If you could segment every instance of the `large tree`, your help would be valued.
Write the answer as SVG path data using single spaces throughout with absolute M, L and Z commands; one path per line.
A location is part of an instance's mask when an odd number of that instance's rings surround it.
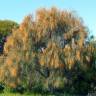
M 4 65 L 0 68 L 5 69 L 4 74 L 5 75 L 0 75 L 5 77 L 4 81 L 5 81 L 10 85 L 14 85 L 15 87 L 19 84 L 24 84 L 30 87 L 30 88 L 33 87 L 38 84 L 43 83 L 42 86 L 46 86 L 47 88 L 51 90 L 56 89 L 61 89 L 65 87 L 63 86 L 70 88 L 69 89 L 74 91 L 74 89 L 77 90 L 77 94 L 78 93 L 77 86 L 80 83 L 78 79 L 83 78 L 81 81 L 85 84 L 87 82 L 85 86 L 83 91 L 82 87 L 79 91 L 83 93 L 85 91 L 87 92 L 88 83 L 91 80 L 93 80 L 93 76 L 95 76 L 94 79 L 95 82 L 96 76 L 92 73 L 89 77 L 86 75 L 82 76 L 84 72 L 85 75 L 87 71 L 90 71 L 90 68 L 92 68 L 95 56 L 95 55 L 93 57 L 93 53 L 95 54 L 96 52 L 96 48 L 93 43 L 87 44 L 85 41 L 87 37 L 87 30 L 82 21 L 80 18 L 71 12 L 67 11 L 61 11 L 55 8 L 51 8 L 50 10 L 42 9 L 38 10 L 36 16 L 36 17 L 33 21 L 32 16 L 27 16 L 24 20 L 23 22 L 18 29 L 14 30 L 13 29 L 12 35 L 9 36 L 7 41 L 5 44 L 4 49 L 4 53 L 7 56 L 5 60 Z M 89 81 L 88 82 L 84 79 L 84 76 L 87 76 Z M 75 87 L 74 81 L 75 83 L 75 80 L 77 85 Z

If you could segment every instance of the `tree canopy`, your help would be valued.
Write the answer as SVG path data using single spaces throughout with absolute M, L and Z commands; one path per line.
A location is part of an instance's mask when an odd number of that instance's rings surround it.
M 11 33 L 13 28 L 15 28 L 19 26 L 16 22 L 9 20 L 0 20 L 0 34 L 5 35 L 9 35 Z
M 25 18 L 18 28 L 13 30 L 12 34 L 8 37 L 7 41 L 5 44 L 4 49 L 4 53 L 6 56 L 1 67 L 0 68 L 3 69 L 0 73 L 0 78 L 2 78 L 1 81 L 3 81 L 8 85 L 12 87 L 15 87 L 19 85 L 23 85 L 28 87 L 29 89 L 36 88 L 36 86 L 42 86 L 43 89 L 47 88 L 48 89 L 52 91 L 52 89 L 62 89 L 71 90 L 70 92 L 82 93 L 82 94 L 87 92 L 91 89 L 91 84 L 92 82 L 95 87 L 96 74 L 95 75 L 94 71 L 96 67 L 96 47 L 95 43 L 89 41 L 89 43 L 86 42 L 87 34 L 88 34 L 86 26 L 85 26 L 80 18 L 72 13 L 73 12 L 66 11 L 62 11 L 55 8 L 52 8 L 48 10 L 46 9 L 39 9 L 36 14 L 36 18 L 34 20 L 31 15 L 25 17 Z M 78 86 L 82 86 L 79 89 Z M 86 80 L 87 77 L 87 82 Z

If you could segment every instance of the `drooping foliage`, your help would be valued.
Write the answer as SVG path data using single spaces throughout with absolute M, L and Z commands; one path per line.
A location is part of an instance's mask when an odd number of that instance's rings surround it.
M 80 17 L 73 16 L 75 15 L 68 11 L 59 11 L 55 8 L 53 8 L 49 10 L 43 9 L 42 9 L 38 11 L 37 12 L 36 24 L 37 26 L 37 38 L 43 40 L 40 42 L 44 42 L 46 46 L 45 50 L 46 53 L 47 54 L 48 50 L 47 53 L 46 50 L 50 49 L 49 50 L 52 51 L 52 46 L 49 47 L 49 42 L 54 43 L 54 45 L 58 46 L 58 49 L 63 51 L 61 52 L 64 53 L 65 57 L 67 57 L 66 62 L 67 64 L 67 60 L 69 65 L 71 63 L 75 61 L 73 60 L 75 56 L 76 53 L 77 58 L 80 59 L 80 49 L 82 49 L 87 35 L 86 27 L 84 26 L 79 18 Z M 50 54 L 52 54 L 52 52 L 49 53 L 51 57 L 54 57 Z M 55 51 L 57 51 L 57 49 L 53 49 Z M 53 52 L 53 54 L 54 53 L 56 52 Z M 49 62 L 48 64 L 50 65 Z M 57 55 L 59 55 L 58 53 Z M 42 61 L 44 61 L 43 59 Z M 55 62 L 54 64 L 56 64 Z M 49 56 L 48 57 L 49 59 Z
M 46 89 L 53 92 L 56 91 L 65 90 L 68 92 L 78 94 L 84 94 L 88 93 L 89 90 L 93 90 L 93 88 L 96 87 L 96 78 L 95 74 L 96 64 L 96 43 L 92 41 L 86 42 L 87 34 L 87 30 L 80 18 L 71 12 L 67 11 L 61 11 L 55 8 L 51 8 L 50 10 L 42 9 L 38 10 L 36 16 L 35 20 L 33 20 L 31 15 L 27 16 L 19 27 L 19 28 L 13 30 L 12 34 L 8 37 L 7 41 L 5 44 L 4 49 L 4 53 L 6 56 L 4 60 L 2 58 L 3 65 L 1 65 L 0 78 L 1 76 L 3 82 L 8 85 L 12 87 L 15 87 L 19 85 L 22 85 L 29 88 L 30 90 L 35 88 Z M 93 83 L 93 87 L 92 88 L 91 86 Z
M 32 37 L 31 27 L 33 26 L 32 23 L 31 17 L 29 16 L 30 17 L 26 17 L 24 21 L 18 29 L 14 30 L 14 32 L 8 37 L 8 41 L 5 44 L 4 50 L 4 54 L 8 55 L 7 56 L 4 64 L 6 65 L 4 67 L 8 69 L 4 70 L 6 71 L 4 74 L 6 73 L 6 74 L 10 74 L 10 78 L 9 77 L 9 75 L 7 75 L 8 77 L 5 77 L 9 79 L 10 80 L 5 81 L 8 82 L 9 85 L 11 81 L 12 84 L 12 79 L 13 77 L 13 82 L 12 86 L 14 83 L 14 87 L 19 84 L 20 80 L 24 80 L 27 74 L 28 75 L 32 73 L 28 72 L 30 73 L 27 73 L 27 70 L 30 71 L 31 71 L 31 69 L 29 70 L 27 67 L 27 66 L 31 66 L 29 67 L 31 68 L 32 58 L 33 59 L 35 55 L 35 53 L 31 50 L 33 50 L 32 41 L 31 35 Z M 26 77 L 26 81 L 27 83 L 27 79 Z M 7 72 L 6 70 L 8 70 L 8 72 Z

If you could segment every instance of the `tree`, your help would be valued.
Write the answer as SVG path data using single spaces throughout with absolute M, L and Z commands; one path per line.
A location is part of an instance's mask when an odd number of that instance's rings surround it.
M 19 26 L 16 22 L 8 20 L 0 20 L 0 54 L 4 53 L 3 52 L 4 45 L 7 39 L 7 36 L 11 34 L 12 33 L 12 29 L 16 28 L 20 27 Z
M 92 88 L 88 85 L 92 83 L 89 75 L 88 76 L 86 72 L 89 71 L 89 74 L 92 67 L 94 65 L 95 55 L 92 55 L 96 53 L 95 51 L 96 51 L 93 43 L 89 43 L 89 44 L 85 43 L 85 41 L 87 37 L 87 32 L 86 28 L 79 17 L 78 17 L 71 12 L 67 11 L 61 11 L 55 8 L 51 8 L 50 10 L 42 9 L 38 10 L 37 13 L 36 18 L 33 20 L 31 15 L 27 16 L 24 20 L 22 24 L 21 23 L 18 29 L 14 29 L 12 33 L 8 38 L 7 42 L 5 43 L 4 50 L 5 55 L 6 53 L 6 58 L 4 64 L 1 68 L 4 68 L 4 80 L 9 86 L 12 82 L 15 87 L 20 84 L 29 87 L 29 89 L 34 88 L 32 87 L 36 88 L 36 86 L 40 84 L 39 88 L 41 85 L 44 89 L 47 84 L 47 88 L 52 91 L 56 90 L 60 90 L 59 89 L 64 91 L 64 89 L 68 91 L 69 89 L 72 93 L 73 92 L 84 94 L 88 92 L 88 87 Z M 93 68 L 91 77 L 92 79 L 95 75 L 93 73 Z M 76 87 L 80 85 L 79 83 L 82 83 L 82 87 L 78 88 Z M 88 78 L 88 81 L 86 81 L 86 78 Z M 91 83 L 88 84 L 89 80 Z M 84 85 L 84 90 L 83 88 Z
M 31 65 L 28 62 L 32 62 L 30 60 L 32 59 L 30 59 L 31 57 L 29 56 L 33 56 L 31 49 L 33 47 L 31 46 L 32 44 L 30 40 L 31 39 L 30 36 L 31 35 L 30 30 L 31 32 L 30 28 L 32 27 L 30 27 L 31 21 L 30 17 L 26 17 L 24 21 L 18 29 L 15 29 L 13 33 L 8 37 L 8 41 L 5 43 L 4 52 L 7 56 L 6 60 L 5 61 L 5 74 L 10 74 L 10 78 L 9 75 L 7 75 L 9 76 L 5 78 L 8 78 L 4 81 L 6 82 L 10 85 L 13 81 L 14 88 L 15 87 L 20 83 L 20 79 L 22 81 L 25 77 L 28 74 L 26 73 L 27 69 L 26 70 L 27 62 L 29 67 Z M 28 22 L 29 20 L 30 22 Z M 27 83 L 27 80 L 26 81 Z
M 11 32 L 12 34 L 12 29 L 15 28 L 19 27 L 19 26 L 16 22 L 9 20 L 0 20 L 0 34 L 4 35 L 2 36 L 10 35 Z
M 15 86 L 22 85 L 28 87 L 30 90 L 31 88 L 34 84 L 35 81 L 36 83 L 37 77 L 35 79 L 34 75 L 35 77 L 38 72 L 37 72 L 39 68 L 38 62 L 38 59 L 35 47 L 36 44 L 34 44 L 38 41 L 36 41 L 34 35 L 35 37 L 35 32 L 34 34 L 35 29 L 33 28 L 35 28 L 34 23 L 32 19 L 32 18 L 31 14 L 30 16 L 26 16 L 24 20 L 18 29 L 13 30 L 12 34 L 8 37 L 6 44 L 5 42 L 4 51 L 4 55 L 5 53 L 7 57 L 4 63 L 5 63 L 6 66 L 4 66 L 5 72 L 4 71 L 5 79 L 5 83 L 12 87 L 17 87 Z M 6 78 L 6 74 L 11 74 L 10 75 L 10 78 L 9 75 L 7 75 L 7 77 Z M 37 68 L 38 66 L 38 69 L 35 68 Z
M 40 54 L 39 59 L 40 57 L 40 64 L 43 66 L 48 66 L 51 73 L 50 73 L 48 78 L 47 80 L 49 84 L 48 86 L 52 88 L 60 88 L 61 85 L 58 84 L 60 84 L 60 81 L 64 82 L 67 80 L 68 82 L 66 83 L 70 83 L 72 78 L 72 74 L 71 74 L 74 67 L 75 67 L 79 64 L 76 65 L 77 60 L 80 64 L 84 61 L 82 61 L 82 56 L 81 52 L 83 48 L 84 42 L 87 36 L 87 33 L 86 28 L 83 24 L 79 18 L 80 17 L 74 16 L 74 14 L 73 13 L 66 11 L 59 11 L 58 9 L 54 8 L 53 8 L 49 10 L 43 9 L 37 11 L 37 16 L 36 20 L 37 26 L 37 32 L 38 39 L 41 39 L 41 42 L 44 42 L 46 46 Z M 59 76 L 60 78 L 61 77 L 59 82 L 58 80 Z M 53 69 L 51 72 L 50 69 Z M 56 71 L 54 70 L 59 69 Z M 60 76 L 60 74 L 61 74 L 63 75 Z M 58 73 L 59 70 L 59 74 Z M 58 85 L 56 85 L 57 83 Z M 43 46 L 42 47 L 43 49 Z

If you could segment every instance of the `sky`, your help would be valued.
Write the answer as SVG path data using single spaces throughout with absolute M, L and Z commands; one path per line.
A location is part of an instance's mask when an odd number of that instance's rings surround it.
M 54 6 L 61 10 L 65 10 L 76 11 L 79 16 L 79 17 L 83 18 L 84 22 L 84 23 L 89 29 L 92 35 L 93 34 L 95 37 L 96 35 L 96 27 L 95 29 L 96 25 L 96 0 L 0 0 L 0 17 L 1 21 L 3 19 L 7 19 L 15 21 L 19 23 L 21 23 L 24 17 L 29 14 L 35 14 L 36 10 L 38 10 L 38 8 L 52 8 L 50 7 Z

